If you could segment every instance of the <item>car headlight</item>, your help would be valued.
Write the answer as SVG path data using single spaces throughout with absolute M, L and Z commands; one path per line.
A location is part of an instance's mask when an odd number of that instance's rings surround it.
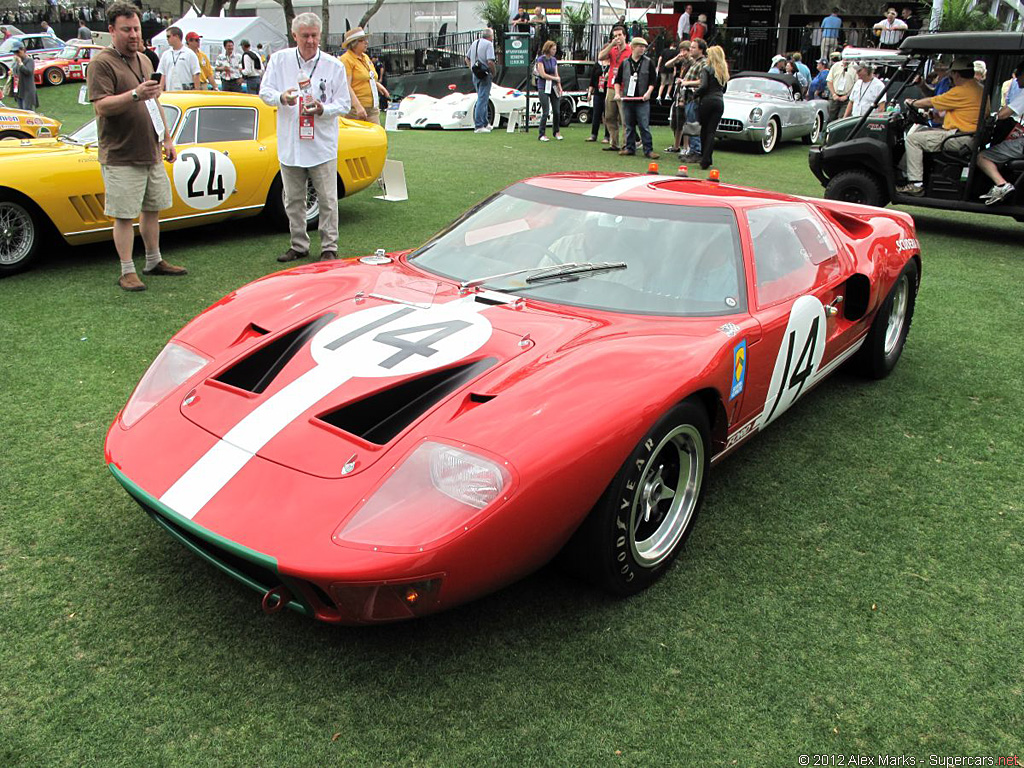
M 763 116 L 763 111 L 761 107 L 755 107 L 750 111 L 749 118 L 750 122 L 755 123 L 760 122 Z
M 453 119 L 464 119 L 467 115 L 467 110 L 461 110 L 453 112 Z
M 167 344 L 150 366 L 138 384 L 121 414 L 121 421 L 124 427 L 130 427 L 175 389 L 208 364 L 210 360 L 192 350 L 173 342 Z
M 428 441 L 418 446 L 349 519 L 338 528 L 333 537 L 336 542 L 399 548 L 417 548 L 445 538 L 459 530 L 465 530 L 485 509 L 503 499 L 503 493 L 512 481 L 508 467 L 469 451 L 445 444 Z

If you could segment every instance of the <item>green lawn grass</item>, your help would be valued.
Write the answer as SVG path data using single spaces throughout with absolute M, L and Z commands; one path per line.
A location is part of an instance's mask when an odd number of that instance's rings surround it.
M 928 755 L 1019 755 L 1024 733 L 1024 573 L 1022 507 L 1024 364 L 1012 336 L 1024 315 L 1021 225 L 999 219 L 909 209 L 916 214 L 923 253 L 923 283 L 908 347 L 894 375 L 876 384 L 836 375 L 714 472 L 702 517 L 681 558 L 659 584 L 631 601 L 612 600 L 549 568 L 492 596 L 426 621 L 352 630 L 321 625 L 294 614 L 262 615 L 256 595 L 188 553 L 148 520 L 104 468 L 104 432 L 150 362 L 178 327 L 225 292 L 280 267 L 273 258 L 287 247 L 287 236 L 253 220 L 166 235 L 164 256 L 190 269 L 187 279 L 151 278 L 145 294 L 122 293 L 112 245 L 53 249 L 36 269 L 0 283 L 0 765 L 264 765 L 795 766 L 801 753 Z M 537 143 L 535 134 L 391 133 L 390 157 L 404 161 L 412 198 L 403 204 L 378 202 L 367 191 L 341 203 L 343 254 L 416 246 L 469 206 L 516 179 L 546 171 L 570 169 L 642 170 L 646 161 L 599 152 L 574 125 L 563 142 Z M 715 151 L 724 180 L 801 194 L 821 195 L 801 144 L 792 142 L 768 158 L 734 146 Z M 41 89 L 42 108 L 72 129 L 90 116 L 71 86 Z M 668 129 L 657 128 L 655 147 L 668 146 Z

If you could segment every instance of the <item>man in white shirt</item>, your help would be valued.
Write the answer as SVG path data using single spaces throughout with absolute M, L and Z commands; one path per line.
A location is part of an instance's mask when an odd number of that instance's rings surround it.
M 223 52 L 216 59 L 215 68 L 221 76 L 221 91 L 236 92 L 242 92 L 242 58 L 240 54 L 234 52 L 234 40 L 228 39 L 223 41 Z
M 161 55 L 157 70 L 162 76 L 162 83 L 165 91 L 195 90 L 199 88 L 200 76 L 200 68 L 198 58 L 194 52 L 183 45 L 183 34 L 180 28 L 173 26 L 166 29 L 166 35 L 170 48 Z
M 886 14 L 886 18 L 873 25 L 873 29 L 879 33 L 879 47 L 885 49 L 894 49 L 898 48 L 902 39 L 904 34 L 908 29 L 906 22 L 899 18 L 895 7 L 889 7 Z
M 692 5 L 687 4 L 681 15 L 677 27 L 677 39 L 681 41 L 684 37 L 689 35 L 691 28 L 691 14 L 693 10 Z
M 884 95 L 885 85 L 883 81 L 874 76 L 873 68 L 869 64 L 862 63 L 857 66 L 857 81 L 851 90 L 845 113 L 846 117 L 852 116 L 857 117 L 864 115 L 872 111 L 879 113 L 884 112 L 886 100 Z M 881 97 L 876 108 L 874 102 Z
M 835 51 L 831 56 L 833 61 L 826 79 L 829 100 L 829 123 L 844 115 L 848 105 L 850 93 L 857 81 L 856 67 L 850 62 L 841 60 L 841 54 Z
M 988 192 L 981 196 L 986 205 L 993 205 L 1005 199 L 1015 191 L 1014 185 L 1006 180 L 999 171 L 998 165 L 1009 161 L 1024 159 L 1024 137 L 1005 140 L 980 153 L 978 157 L 978 166 L 995 184 Z M 1012 119 L 1020 123 L 1024 116 L 1024 60 L 1014 70 L 1014 80 L 1018 87 L 1014 90 L 1011 85 L 1007 103 L 997 113 L 997 119 Z
M 308 256 L 310 242 L 306 227 L 306 199 L 307 179 L 311 181 L 318 195 L 322 261 L 337 259 L 338 203 L 337 191 L 338 117 L 347 114 L 351 107 L 349 82 L 344 65 L 331 55 L 319 49 L 323 23 L 315 13 L 301 13 L 294 18 L 291 27 L 296 46 L 275 52 L 268 62 L 260 89 L 260 97 L 267 104 L 277 108 L 277 141 L 286 212 L 288 216 L 291 239 L 289 250 L 277 259 L 282 263 Z M 308 84 L 305 96 L 300 91 L 300 82 Z

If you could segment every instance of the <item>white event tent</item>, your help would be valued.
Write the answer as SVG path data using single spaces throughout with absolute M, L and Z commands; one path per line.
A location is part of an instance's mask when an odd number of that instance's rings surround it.
M 212 58 L 222 52 L 222 42 L 226 39 L 232 39 L 236 46 L 236 51 L 241 52 L 239 44 L 242 39 L 249 40 L 254 50 L 261 42 L 266 55 L 289 45 L 282 28 L 278 29 L 265 19 L 257 17 L 215 17 L 197 16 L 192 9 L 171 25 L 181 28 L 185 35 L 194 31 L 202 37 L 200 48 Z M 164 30 L 163 31 L 153 37 L 153 45 L 158 55 L 169 48 Z

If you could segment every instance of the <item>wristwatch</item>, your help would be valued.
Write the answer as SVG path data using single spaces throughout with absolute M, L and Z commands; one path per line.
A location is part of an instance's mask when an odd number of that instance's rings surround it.
M 138 93 L 137 89 L 133 89 L 132 94 L 132 101 L 137 103 L 140 99 L 139 93 Z

